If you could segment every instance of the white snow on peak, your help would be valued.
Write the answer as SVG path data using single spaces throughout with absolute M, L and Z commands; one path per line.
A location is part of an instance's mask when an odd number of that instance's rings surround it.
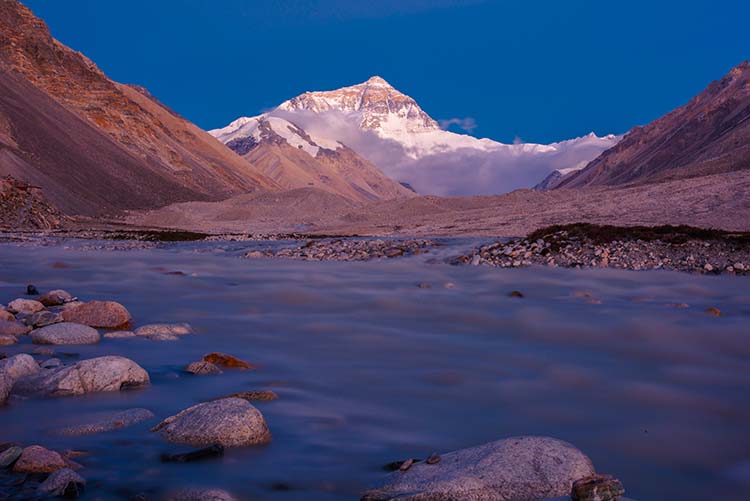
M 320 149 L 336 150 L 342 145 L 334 139 L 327 138 L 309 134 L 291 122 L 282 118 L 264 114 L 253 117 L 241 117 L 231 123 L 224 128 L 212 130 L 208 132 L 225 144 L 235 139 L 251 137 L 259 142 L 267 137 L 268 130 L 283 138 L 292 147 L 299 148 L 314 158 Z

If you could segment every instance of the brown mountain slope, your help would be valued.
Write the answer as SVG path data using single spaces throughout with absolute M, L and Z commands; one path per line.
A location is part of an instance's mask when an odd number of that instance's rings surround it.
M 261 116 L 247 119 L 227 136 L 227 146 L 248 160 L 264 174 L 286 189 L 313 187 L 333 193 L 361 203 L 410 197 L 415 194 L 384 174 L 374 165 L 343 144 L 322 140 L 312 136 L 296 125 L 282 118 Z
M 750 64 L 744 61 L 723 78 L 710 84 L 706 89 L 684 106 L 645 126 L 632 129 L 616 146 L 606 151 L 584 169 L 561 182 L 557 187 L 563 188 L 657 182 L 672 179 L 686 178 L 746 169 L 750 169 Z
M 1 0 L 0 5 L 0 67 L 18 74 L 109 138 L 129 157 L 131 163 L 139 163 L 142 171 L 150 171 L 143 186 L 129 187 L 141 196 L 123 205 L 116 194 L 106 208 L 151 207 L 188 199 L 221 199 L 235 194 L 262 189 L 279 189 L 275 183 L 261 175 L 250 165 L 208 134 L 183 119 L 138 89 L 111 81 L 85 56 L 66 47 L 52 38 L 46 24 L 34 16 L 30 10 L 15 0 Z M 36 165 L 37 171 L 47 178 L 38 184 L 48 191 L 67 191 L 78 197 L 110 197 L 110 192 L 81 192 L 79 184 L 57 176 L 56 181 L 63 186 L 53 186 L 45 183 L 55 177 L 54 168 L 79 169 L 73 165 L 51 165 L 43 162 Z M 104 163 L 101 167 L 105 178 L 119 177 L 117 164 Z M 86 205 L 85 213 L 91 213 L 91 204 L 84 201 L 76 204 L 69 200 L 67 206 Z M 28 157 L 36 157 L 34 149 L 25 151 Z M 127 180 L 139 183 L 138 176 Z M 0 167 L 9 170 L 4 162 Z M 89 189 L 96 191 L 98 184 Z M 9 128 L 17 127 L 11 122 Z

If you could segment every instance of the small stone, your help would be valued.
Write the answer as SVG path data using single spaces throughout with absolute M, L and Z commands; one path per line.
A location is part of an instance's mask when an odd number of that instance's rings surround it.
M 736 262 L 738 263 L 734 263 L 734 268 L 737 270 L 744 271 L 746 268 L 744 264 L 740 262 Z
M 412 458 L 409 458 L 401 463 L 399 467 L 399 470 L 403 472 L 408 471 L 414 463 L 416 461 Z
M 0 309 L 0 321 L 13 322 L 17 321 L 16 320 L 15 316 L 11 313 L 3 309 Z
M 572 501 L 615 501 L 624 495 L 625 491 L 620 481 L 610 475 L 597 474 L 574 481 L 572 486 L 571 497 Z
M 166 496 L 166 501 L 237 501 L 237 498 L 228 492 L 220 489 L 185 488 L 171 493 Z
M 39 366 L 33 358 L 27 354 L 19 354 L 0 361 L 0 374 L 2 374 L 9 378 L 11 385 L 21 378 L 31 375 L 37 374 L 40 370 Z
M 257 251 L 251 251 L 246 253 L 245 256 L 247 258 L 253 258 L 255 259 L 264 257 L 264 254 L 262 252 L 255 250 Z
M 19 339 L 15 336 L 11 335 L 0 334 L 0 346 L 9 346 L 17 343 Z
M 43 362 L 40 366 L 43 369 L 50 369 L 60 367 L 62 364 L 61 360 L 57 358 L 52 358 Z
M 166 419 L 150 431 L 155 432 L 159 431 L 165 439 L 171 442 L 200 447 L 216 444 L 220 444 L 226 447 L 264 444 L 271 441 L 271 435 L 263 415 L 253 406 L 245 400 L 236 398 L 229 398 L 199 404 L 186 409 L 179 413 Z
M 114 339 L 120 339 L 136 337 L 136 334 L 132 331 L 113 331 L 111 332 L 107 332 L 103 334 L 103 338 Z
M 270 401 L 277 400 L 279 397 L 275 392 L 266 390 L 255 390 L 253 391 L 241 392 L 228 395 L 219 398 L 219 399 L 226 398 L 239 398 L 244 399 L 250 401 Z
M 43 304 L 35 300 L 25 299 L 19 298 L 9 303 L 7 307 L 8 311 L 15 314 L 19 313 L 23 313 L 29 315 L 45 309 Z
M 202 360 L 220 366 L 230 368 L 253 369 L 254 367 L 249 363 L 230 355 L 224 353 L 214 352 L 215 353 L 210 353 L 204 356 Z
M 474 255 L 471 260 L 471 265 L 473 266 L 477 266 L 479 265 L 481 261 L 481 257 L 478 255 Z
M 439 463 L 441 459 L 441 457 L 438 453 L 434 453 L 428 457 L 426 461 L 426 463 L 431 465 Z
M 82 436 L 106 432 L 120 429 L 137 424 L 156 417 L 150 410 L 141 408 L 135 408 L 110 414 L 104 418 L 87 423 L 67 427 L 60 429 L 57 434 L 67 436 Z
M 47 478 L 37 489 L 37 493 L 44 496 L 52 496 L 73 499 L 80 497 L 83 493 L 86 482 L 83 478 L 70 468 L 62 468 L 50 474 Z
M 180 462 L 178 463 L 191 462 L 211 458 L 221 457 L 224 453 L 224 447 L 219 444 L 215 444 L 208 447 L 184 453 L 174 454 L 161 454 L 161 462 Z
M 36 286 L 29 284 L 31 285 L 27 285 L 26 294 L 26 295 L 30 296 L 34 296 L 39 295 L 39 293 L 36 287 Z
M 51 325 L 32 331 L 31 336 L 33 344 L 60 345 L 71 345 L 94 344 L 100 342 L 100 336 L 98 330 L 83 324 L 68 322 L 64 322 Z
M 38 347 L 33 350 L 34 355 L 35 354 L 45 356 L 53 356 L 55 355 L 55 351 L 53 349 L 44 347 Z
M 203 360 L 201 361 L 193 362 L 188 365 L 185 369 L 185 371 L 196 375 L 201 375 L 222 374 L 223 372 L 218 366 L 212 363 Z
M 24 448 L 20 456 L 13 466 L 13 471 L 17 473 L 50 473 L 63 468 L 69 467 L 70 463 L 58 453 L 37 445 L 35 445 Z
M 18 446 L 12 445 L 1 452 L 0 453 L 0 468 L 8 468 L 19 458 L 24 449 Z
M 709 272 L 713 271 L 714 267 L 709 263 L 706 263 L 704 266 L 704 270 L 708 272 Z
M 28 326 L 23 323 L 15 321 L 10 321 L 0 320 L 0 335 L 14 336 L 18 337 L 27 334 L 31 331 L 31 327 Z
M 130 323 L 132 317 L 128 311 L 122 304 L 112 301 L 92 301 L 76 307 L 63 310 L 63 317 L 66 322 L 72 322 L 87 325 L 91 327 L 110 329 L 120 329 L 126 326 Z
M 25 321 L 26 325 L 36 328 L 44 327 L 50 325 L 58 323 L 63 322 L 62 314 L 45 310 L 33 314 L 26 318 Z
M 146 338 L 152 341 L 175 341 L 179 340 L 179 336 L 171 334 L 165 333 L 159 333 L 161 334 L 156 334 L 148 336 L 146 336 Z
M 722 313 L 718 308 L 714 307 L 710 307 L 705 310 L 705 314 L 706 313 L 713 316 L 718 317 L 722 316 Z
M 689 305 L 686 303 L 675 303 L 671 305 L 676 308 L 683 309 L 689 308 Z
M 178 336 L 192 334 L 193 332 L 192 327 L 186 323 L 180 323 L 172 324 L 160 323 L 158 324 L 149 324 L 141 326 L 134 331 L 137 336 L 153 337 L 154 336 L 165 335 Z
M 519 291 L 513 291 L 508 294 L 508 297 L 515 298 L 523 298 L 525 297 L 524 294 Z
M 424 282 L 420 282 L 418 285 L 419 288 L 424 289 L 428 289 L 432 288 L 432 285 L 428 283 Z
M 57 289 L 50 291 L 38 298 L 39 302 L 46 306 L 58 306 L 75 301 L 74 297 L 66 291 Z

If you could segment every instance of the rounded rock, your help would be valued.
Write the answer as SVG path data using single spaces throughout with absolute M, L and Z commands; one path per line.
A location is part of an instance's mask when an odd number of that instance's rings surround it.
M 21 336 L 27 334 L 31 331 L 31 327 L 28 326 L 23 323 L 15 321 L 10 321 L 0 320 L 0 335 L 17 336 L 15 337 Z
M 228 492 L 220 489 L 187 488 L 170 493 L 166 498 L 169 501 L 237 501 L 237 498 Z
M 0 361 L 0 374 L 3 374 L 8 377 L 12 384 L 22 378 L 30 375 L 37 374 L 40 370 L 39 366 L 32 356 L 25 354 L 19 354 Z
M 54 345 L 73 345 L 94 344 L 100 342 L 100 336 L 97 330 L 89 326 L 77 323 L 66 322 L 51 325 L 32 331 L 31 336 L 33 344 Z
M 20 456 L 13 466 L 13 471 L 17 473 L 50 473 L 60 469 L 68 467 L 69 463 L 58 453 L 37 445 L 35 445 L 24 448 Z
M 362 497 L 362 501 L 376 501 L 393 499 L 410 500 L 438 499 L 442 501 L 498 501 L 508 499 L 542 499 L 569 496 L 574 481 L 594 474 L 593 465 L 587 456 L 570 444 L 553 438 L 528 436 L 506 439 L 441 455 L 441 460 L 438 464 L 416 463 L 407 472 L 394 472 L 383 486 L 368 492 Z
M 254 367 L 249 363 L 234 356 L 223 353 L 214 352 L 205 355 L 201 360 L 220 366 L 230 368 L 253 369 Z
M 34 300 L 19 298 L 9 303 L 6 309 L 12 313 L 23 313 L 29 315 L 45 309 L 44 305 L 38 301 Z
M 201 360 L 202 361 L 193 362 L 188 365 L 185 369 L 186 372 L 196 375 L 201 375 L 222 374 L 223 372 L 218 366 L 212 363 Z
M 75 299 L 71 294 L 66 291 L 58 289 L 50 291 L 44 294 L 40 297 L 38 299 L 39 302 L 46 306 L 57 306 L 74 301 Z
M 124 327 L 130 322 L 132 317 L 126 308 L 122 304 L 112 301 L 93 301 L 74 307 L 63 310 L 63 317 L 66 322 L 71 322 L 83 324 L 92 327 L 110 329 L 116 329 Z
M 71 499 L 80 497 L 85 487 L 86 482 L 83 478 L 70 468 L 61 468 L 50 474 L 45 481 L 41 483 L 37 489 L 37 493 L 42 496 L 51 496 Z
M 10 335 L 0 334 L 0 346 L 7 346 L 15 344 L 18 342 L 18 338 L 16 336 Z
M 131 331 L 114 331 L 112 332 L 106 332 L 103 336 L 104 338 L 113 339 L 122 339 L 136 337 L 135 333 Z
M 193 332 L 192 327 L 186 323 L 166 324 L 168 323 L 158 323 L 156 324 L 149 324 L 139 327 L 134 331 L 137 336 L 143 336 L 148 337 L 166 335 L 176 336 L 192 334 Z
M 63 322 L 62 314 L 53 312 L 46 310 L 44 310 L 28 316 L 25 320 L 26 325 L 36 328 L 44 327 L 50 325 Z
M 3 309 L 0 309 L 0 321 L 14 322 L 16 320 L 14 315 L 11 313 Z
M 264 444 L 271 441 L 271 435 L 263 415 L 251 404 L 245 400 L 237 398 L 226 398 L 196 405 L 168 418 L 151 430 L 160 431 L 163 437 L 170 442 L 198 447 L 203 447 L 215 444 L 220 444 L 225 447 L 244 446 Z
M 147 385 L 150 381 L 148 373 L 132 360 L 118 356 L 105 356 L 81 361 L 73 365 L 45 371 L 19 379 L 13 387 L 13 393 L 25 396 L 40 396 L 53 397 L 79 395 L 97 392 L 119 391 L 124 388 Z

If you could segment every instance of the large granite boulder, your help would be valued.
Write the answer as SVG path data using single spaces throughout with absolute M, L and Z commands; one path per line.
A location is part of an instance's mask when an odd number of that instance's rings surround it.
M 128 311 L 122 304 L 112 301 L 91 301 L 72 308 L 68 308 L 63 311 L 63 317 L 66 322 L 71 322 L 78 323 L 98 328 L 113 329 L 118 329 L 127 326 L 130 322 L 132 317 Z
M 31 336 L 33 344 L 56 345 L 73 345 L 94 344 L 100 342 L 100 333 L 95 329 L 83 324 L 68 322 L 63 322 L 46 326 L 32 331 Z
M 151 430 L 160 431 L 163 437 L 170 442 L 189 445 L 197 447 L 203 447 L 215 444 L 220 444 L 225 447 L 254 445 L 267 443 L 271 441 L 271 435 L 263 415 L 251 404 L 245 400 L 237 398 L 228 398 L 199 404 L 184 410 L 177 414 L 166 419 Z
M 25 354 L 19 354 L 0 361 L 0 374 L 3 374 L 8 377 L 12 384 L 19 379 L 26 376 L 35 374 L 39 372 L 40 368 L 38 364 L 31 355 Z
M 546 437 L 526 436 L 511 438 L 445 454 L 436 462 L 429 461 L 416 463 L 405 471 L 396 471 L 379 487 L 364 494 L 362 501 L 382 501 L 394 499 L 417 501 L 429 500 L 442 501 L 486 501 L 531 500 L 569 496 L 573 483 L 577 480 L 594 474 L 594 468 L 589 458 L 569 443 Z
M 124 388 L 147 385 L 150 381 L 148 373 L 141 367 L 130 359 L 118 356 L 104 356 L 81 361 L 71 366 L 46 370 L 36 374 L 19 379 L 14 386 L 12 392 L 19 395 L 52 397 L 78 395 L 97 392 L 118 391 Z
M 17 473 L 50 473 L 63 468 L 71 466 L 71 462 L 67 460 L 58 453 L 37 445 L 33 445 L 28 447 L 24 448 L 20 456 L 13 466 L 13 471 Z
M 53 472 L 41 483 L 37 489 L 37 494 L 42 497 L 57 497 L 69 499 L 77 498 L 81 496 L 85 487 L 86 482 L 83 478 L 70 468 L 63 468 Z

